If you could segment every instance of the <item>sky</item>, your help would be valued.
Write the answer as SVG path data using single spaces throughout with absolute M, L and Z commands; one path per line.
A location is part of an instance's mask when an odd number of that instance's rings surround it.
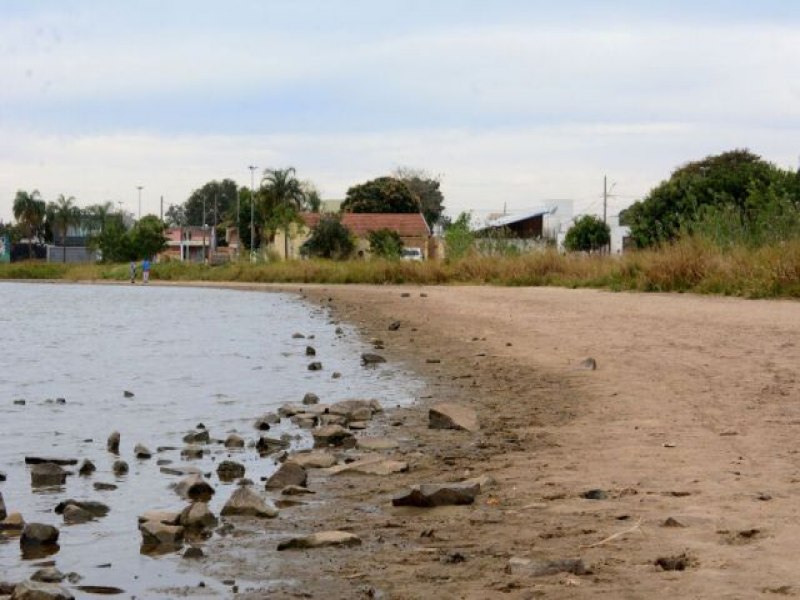
M 603 177 L 609 177 L 609 215 L 642 197 L 681 164 L 730 149 L 747 148 L 784 168 L 797 169 L 800 156 L 800 3 L 789 0 L 555 1 L 354 0 L 154 1 L 0 0 L 0 219 L 10 221 L 15 191 L 38 189 L 45 200 L 73 195 L 80 206 L 109 201 L 137 214 L 139 185 L 143 214 L 159 212 L 159 203 L 180 203 L 208 180 L 230 178 L 249 187 L 252 164 L 262 169 L 296 167 L 299 179 L 313 181 L 325 199 L 342 199 L 350 186 L 404 167 L 423 169 L 441 180 L 448 214 L 525 211 L 558 199 L 573 199 L 577 213 L 602 211 Z

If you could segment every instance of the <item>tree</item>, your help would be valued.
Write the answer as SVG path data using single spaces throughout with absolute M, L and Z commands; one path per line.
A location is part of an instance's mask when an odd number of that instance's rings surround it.
M 166 224 L 170 227 L 180 227 L 188 224 L 185 206 L 184 204 L 170 204 L 164 215 Z
M 111 262 L 111 263 L 132 261 L 137 259 L 137 255 L 132 246 L 132 240 L 125 228 L 121 215 L 117 214 L 112 216 L 107 220 L 105 228 L 97 235 L 92 237 L 90 241 L 90 247 L 101 252 L 103 262 Z
M 62 258 L 62 262 L 66 262 L 66 241 L 68 228 L 73 225 L 79 225 L 81 217 L 80 209 L 74 204 L 75 198 L 71 196 L 66 198 L 64 194 L 60 194 L 55 203 L 51 203 L 48 207 L 49 216 L 52 220 L 55 231 L 60 231 L 62 235 L 61 243 L 63 247 Z
M 578 218 L 567 232 L 564 243 L 567 250 L 574 251 L 595 251 L 607 246 L 610 242 L 610 229 L 607 224 L 597 217 L 590 215 L 585 215 Z
M 422 214 L 431 228 L 441 219 L 444 208 L 444 197 L 440 189 L 441 183 L 438 177 L 433 177 L 424 170 L 401 167 L 392 172 L 394 177 L 404 182 L 412 192 L 419 198 Z
M 405 182 L 393 177 L 379 177 L 348 189 L 345 200 L 340 208 L 343 212 L 366 213 L 416 213 L 421 211 L 420 199 L 408 186 Z
M 183 203 L 183 215 L 176 209 L 171 215 L 169 208 L 166 217 L 176 226 L 180 225 L 187 226 L 201 226 L 205 224 L 209 224 L 215 227 L 221 222 L 227 219 L 231 221 L 236 212 L 236 203 L 238 188 L 235 182 L 229 178 L 221 181 L 213 180 L 206 183 L 201 187 L 193 191 L 189 198 Z M 175 219 L 182 216 L 184 220 L 175 222 Z
M 82 222 L 88 229 L 90 233 L 102 232 L 113 211 L 113 205 L 110 201 L 100 204 L 91 205 L 82 210 Z
M 310 237 L 303 245 L 301 250 L 304 255 L 332 259 L 347 259 L 355 249 L 355 244 L 348 229 L 343 225 L 337 216 L 323 216 L 317 226 L 313 229 Z
M 456 260 L 462 258 L 472 247 L 474 240 L 474 235 L 471 230 L 470 225 L 472 217 L 471 212 L 462 212 L 456 219 L 447 226 L 444 236 L 446 251 L 446 255 L 448 259 Z
M 281 227 L 284 231 L 285 251 L 284 256 L 288 257 L 289 229 L 291 224 L 299 221 L 299 212 L 305 208 L 306 195 L 302 184 L 296 177 L 296 171 L 292 166 L 284 169 L 268 169 L 264 171 L 259 192 L 262 203 L 262 211 L 265 216 L 265 225 L 272 233 Z
M 404 244 L 397 231 L 389 229 L 381 229 L 369 232 L 370 251 L 377 256 L 385 258 L 395 259 L 401 256 Z
M 137 259 L 152 258 L 167 247 L 167 240 L 164 235 L 165 225 L 156 215 L 147 215 L 138 221 L 134 226 L 129 233 L 131 248 Z
M 33 259 L 33 239 L 39 231 L 45 218 L 46 208 L 45 202 L 41 199 L 38 190 L 34 190 L 29 193 L 19 189 L 16 195 L 13 205 L 13 213 L 16 220 L 26 229 L 28 241 L 29 254 L 29 258 Z
M 303 181 L 301 185 L 305 198 L 305 206 L 308 211 L 315 213 L 320 212 L 322 201 L 319 192 L 312 182 L 308 181 Z
M 777 198 L 787 200 L 796 205 L 800 199 L 800 178 L 797 174 L 780 169 L 747 150 L 734 150 L 689 163 L 675 170 L 670 177 L 655 188 L 642 200 L 634 204 L 620 214 L 620 220 L 631 227 L 632 238 L 638 246 L 643 247 L 676 239 L 683 231 L 691 233 L 690 224 L 703 214 L 708 214 L 706 207 L 729 207 L 746 222 L 751 222 Z

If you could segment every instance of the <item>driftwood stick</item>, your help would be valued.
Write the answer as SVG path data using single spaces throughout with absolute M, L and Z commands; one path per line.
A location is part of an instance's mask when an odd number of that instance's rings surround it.
M 585 549 L 597 547 L 605 544 L 637 530 L 641 532 L 641 526 L 643 521 L 641 517 L 633 526 L 625 530 L 616 533 L 598 542 L 592 544 L 586 545 L 581 545 L 580 548 Z

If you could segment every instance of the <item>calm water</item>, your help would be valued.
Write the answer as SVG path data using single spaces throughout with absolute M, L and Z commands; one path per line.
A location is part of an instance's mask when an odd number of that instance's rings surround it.
M 326 312 L 287 295 L 224 290 L 145 287 L 0 283 L 0 470 L 9 476 L 0 486 L 8 511 L 21 511 L 26 521 L 49 523 L 61 528 L 60 551 L 50 558 L 62 572 L 77 571 L 83 578 L 81 585 L 113 585 L 124 589 L 127 597 L 157 597 L 154 587 L 206 583 L 210 596 L 227 588 L 198 575 L 178 554 L 154 558 L 140 555 L 136 516 L 149 509 L 180 509 L 185 505 L 167 485 L 178 479 L 160 473 L 156 459 L 170 459 L 182 465 L 179 450 L 161 452 L 148 461 L 136 461 L 132 447 L 139 441 L 155 451 L 158 446 L 182 446 L 181 436 L 202 421 L 217 439 L 237 430 L 245 439 L 256 439 L 253 419 L 287 401 L 300 401 L 305 392 L 316 392 L 325 403 L 353 397 L 379 399 L 384 406 L 409 402 L 421 384 L 391 367 L 363 369 L 358 356 L 366 349 L 352 329 L 343 324 L 344 334 L 337 336 Z M 26 454 L 91 459 L 99 469 L 92 477 L 69 476 L 65 487 L 34 491 L 23 459 Z M 65 498 L 98 500 L 112 506 L 108 516 L 90 523 L 66 526 L 52 508 Z M 0 539 L 0 579 L 19 580 L 36 571 L 35 561 L 22 560 L 17 539 Z M 121 457 L 132 466 L 129 475 L 117 479 L 110 471 L 115 457 L 105 451 L 105 440 L 113 429 L 122 433 Z M 274 463 L 246 450 L 232 457 L 247 466 L 247 476 L 256 481 L 276 468 Z M 268 433 L 275 438 L 286 432 L 296 435 L 294 447 L 310 446 L 310 435 L 284 421 Z M 215 472 L 211 479 L 217 490 L 211 509 L 217 513 L 233 489 L 217 481 Z M 191 463 L 209 473 L 226 454 L 215 445 L 216 453 Z M 308 372 L 305 345 L 313 345 L 325 370 Z M 100 492 L 93 490 L 95 480 L 118 484 L 118 490 Z M 316 336 L 313 340 L 291 338 L 294 332 Z M 26 399 L 25 407 L 13 404 L 14 399 Z M 130 390 L 136 397 L 123 398 L 123 390 Z M 331 379 L 334 370 L 342 373 L 341 379 Z M 64 406 L 53 402 L 57 398 L 66 398 Z M 90 596 L 74 591 L 77 598 Z

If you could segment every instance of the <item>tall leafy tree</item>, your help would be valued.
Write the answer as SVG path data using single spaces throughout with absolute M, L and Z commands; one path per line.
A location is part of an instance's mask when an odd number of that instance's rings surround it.
M 564 244 L 567 250 L 574 251 L 595 251 L 605 247 L 610 243 L 610 227 L 601 219 L 592 215 L 585 215 L 578 218 L 567 232 L 565 237 Z
M 355 243 L 349 230 L 343 225 L 338 217 L 330 215 L 323 215 L 318 224 L 313 230 L 308 240 L 303 244 L 302 253 L 309 256 L 332 259 L 346 259 L 352 254 L 355 248 Z
M 343 212 L 366 213 L 416 213 L 421 211 L 420 199 L 408 186 L 404 181 L 393 177 L 380 177 L 355 186 L 348 189 L 346 198 L 341 207 Z
M 45 219 L 46 207 L 45 203 L 41 198 L 37 189 L 29 193 L 20 189 L 16 194 L 13 206 L 13 213 L 16 220 L 25 228 L 28 240 L 29 258 L 33 258 L 33 239 L 38 233 Z
M 221 181 L 213 180 L 206 183 L 201 187 L 193 191 L 183 206 L 183 214 L 176 212 L 170 215 L 170 208 L 167 212 L 167 218 L 174 221 L 176 217 L 183 216 L 183 222 L 175 222 L 174 225 L 191 225 L 198 226 L 207 224 L 215 227 L 219 224 L 235 216 L 238 188 L 235 182 L 229 178 Z
M 114 209 L 112 202 L 107 202 L 99 204 L 91 205 L 83 209 L 83 222 L 87 227 L 90 233 L 94 234 L 103 231 L 106 225 L 113 213 Z
M 56 201 L 48 206 L 48 212 L 53 224 L 54 229 L 61 232 L 62 236 L 61 241 L 64 248 L 62 255 L 62 261 L 66 263 L 66 244 L 67 232 L 70 226 L 80 224 L 81 216 L 80 210 L 75 204 L 75 198 L 71 196 L 67 197 L 63 194 L 60 194 Z
M 300 211 L 306 208 L 306 195 L 303 185 L 296 177 L 296 171 L 292 166 L 284 169 L 265 169 L 259 192 L 266 228 L 273 232 L 280 228 L 284 230 L 285 250 L 285 256 L 288 256 L 289 233 L 291 223 L 298 221 Z
M 444 208 L 444 196 L 441 190 L 441 183 L 439 177 L 431 176 L 426 170 L 401 167 L 392 172 L 394 177 L 404 182 L 408 187 L 419 199 L 422 214 L 430 227 L 440 221 Z

